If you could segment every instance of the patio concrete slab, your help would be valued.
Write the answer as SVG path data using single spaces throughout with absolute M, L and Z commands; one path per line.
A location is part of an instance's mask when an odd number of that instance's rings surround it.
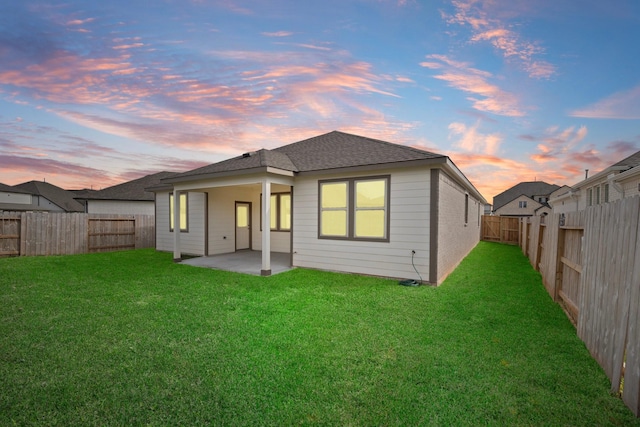
M 182 260 L 181 264 L 196 266 L 255 275 L 261 275 L 262 257 L 262 251 L 243 250 L 232 253 L 193 258 Z M 293 269 L 290 265 L 290 254 L 284 253 L 271 252 L 271 273 L 272 275 L 284 272 Z

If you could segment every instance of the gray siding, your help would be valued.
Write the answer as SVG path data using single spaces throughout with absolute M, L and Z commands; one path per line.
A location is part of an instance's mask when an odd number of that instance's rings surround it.
M 27 194 L 8 192 L 0 192 L 0 203 L 15 204 L 21 204 L 30 205 L 32 202 L 32 194 Z
M 441 171 L 439 175 L 440 179 L 439 204 L 439 222 L 437 283 L 439 284 L 448 274 L 452 272 L 465 256 L 476 246 L 480 239 L 480 217 L 483 207 L 479 201 L 469 194 L 468 213 L 468 220 L 465 224 L 465 190 L 448 176 L 445 172 Z
M 181 232 L 180 239 L 182 253 L 192 255 L 204 255 L 205 249 L 204 241 L 205 227 L 205 221 L 204 217 L 205 207 L 205 194 L 198 192 L 188 192 L 188 232 Z M 158 192 L 156 195 L 156 249 L 163 251 L 173 251 L 174 238 L 173 233 L 170 229 L 169 200 L 169 192 Z
M 260 191 L 259 186 L 238 186 L 214 188 L 209 190 L 209 255 L 235 252 L 235 202 L 250 202 L 252 206 L 251 213 L 251 242 L 253 250 L 261 250 L 262 238 L 260 222 Z M 271 232 L 271 251 L 289 253 L 290 249 L 290 232 Z M 271 192 L 281 192 L 290 191 L 288 187 L 274 185 Z
M 357 173 L 336 175 L 323 175 L 319 177 L 296 177 L 294 196 L 294 209 L 293 264 L 296 266 L 398 278 L 406 278 L 419 279 L 411 263 L 411 250 L 417 251 L 414 257 L 415 266 L 424 280 L 428 280 L 429 240 L 429 195 L 430 185 L 429 169 L 380 170 L 370 174 Z M 337 178 L 364 177 L 372 175 L 390 175 L 390 242 L 377 242 L 318 239 L 318 180 Z
M 87 203 L 88 213 L 103 214 L 131 214 L 154 215 L 155 210 L 153 201 L 135 201 L 113 200 L 88 200 Z

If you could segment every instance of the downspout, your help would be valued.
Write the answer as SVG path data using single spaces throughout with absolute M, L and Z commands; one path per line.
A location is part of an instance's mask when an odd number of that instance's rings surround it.
M 611 174 L 607 176 L 607 180 L 610 185 L 620 194 L 622 199 L 624 199 L 625 195 L 624 194 L 624 190 L 620 185 L 620 184 L 615 181 L 615 174 Z

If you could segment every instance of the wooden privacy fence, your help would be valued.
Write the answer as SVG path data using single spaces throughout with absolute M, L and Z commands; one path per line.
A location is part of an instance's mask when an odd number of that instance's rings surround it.
M 519 218 L 515 217 L 493 216 L 482 215 L 481 232 L 481 240 L 512 244 L 519 244 L 519 227 L 520 225 Z
M 155 247 L 155 223 L 153 215 L 126 215 L 36 212 L 0 212 L 0 256 L 19 256 L 60 255 Z
M 623 401 L 640 417 L 640 198 L 636 196 L 615 202 L 591 207 L 584 211 L 549 215 L 544 222 L 540 217 L 521 219 L 521 247 L 534 267 L 541 273 L 545 287 L 554 300 L 562 306 L 576 327 L 578 335 L 585 343 L 592 355 L 600 364 L 611 381 L 611 392 L 622 393 Z

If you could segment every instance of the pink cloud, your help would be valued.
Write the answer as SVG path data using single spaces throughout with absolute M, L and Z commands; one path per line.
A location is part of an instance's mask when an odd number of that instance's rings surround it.
M 471 27 L 472 33 L 470 41 L 474 43 L 485 41 L 489 43 L 507 59 L 517 61 L 530 77 L 538 79 L 548 79 L 556 73 L 556 67 L 550 63 L 537 58 L 545 53 L 545 49 L 534 42 L 528 41 L 513 30 L 513 26 L 506 20 L 505 15 L 497 13 L 503 5 L 492 1 L 464 0 L 453 0 L 454 12 L 450 15 L 443 13 L 443 17 L 448 23 Z M 517 11 L 512 9 L 510 13 L 517 15 Z
M 449 86 L 471 94 L 468 100 L 472 101 L 473 108 L 477 110 L 505 116 L 518 117 L 526 115 L 519 104 L 518 98 L 513 94 L 503 90 L 488 81 L 492 77 L 491 73 L 471 67 L 468 63 L 461 62 L 453 60 L 443 55 L 430 55 L 426 58 L 440 61 L 435 63 L 431 62 L 424 62 L 420 64 L 424 67 L 439 70 L 440 73 L 433 77 L 447 82 Z
M 89 18 L 85 19 L 76 19 L 68 21 L 67 21 L 66 25 L 69 26 L 71 26 L 84 25 L 84 24 L 93 22 L 96 19 L 94 18 Z
M 48 182 L 55 182 L 55 184 L 64 188 L 84 188 L 82 183 L 89 182 L 99 182 L 103 183 L 107 186 L 114 182 L 107 172 L 89 167 L 84 166 L 70 162 L 64 162 L 46 158 L 37 158 L 20 156 L 0 155 L 0 167 L 3 171 L 3 183 L 10 185 L 15 185 L 24 182 L 36 179 L 47 179 Z
M 261 34 L 268 37 L 288 37 L 294 34 L 292 33 L 294 32 L 286 31 L 278 31 L 276 32 L 262 32 Z
M 502 142 L 503 138 L 500 134 L 496 133 L 488 134 L 483 134 L 479 131 L 480 121 L 478 121 L 472 126 L 468 126 L 462 123 L 454 122 L 449 125 L 449 139 L 455 139 L 454 146 L 466 152 L 473 152 L 494 155 L 496 154 Z
M 596 119 L 621 119 L 636 120 L 640 119 L 640 85 L 628 90 L 615 93 L 597 102 L 586 107 L 571 111 L 569 115 L 575 117 L 580 117 Z

